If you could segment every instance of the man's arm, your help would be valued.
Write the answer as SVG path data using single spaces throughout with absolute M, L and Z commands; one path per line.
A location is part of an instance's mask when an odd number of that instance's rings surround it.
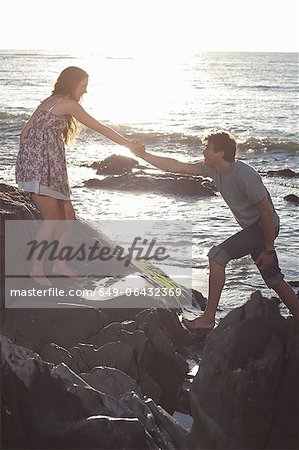
M 256 262 L 260 268 L 265 269 L 270 265 L 273 258 L 274 243 L 275 237 L 275 226 L 274 213 L 273 209 L 269 203 L 267 196 L 265 196 L 260 202 L 255 205 L 258 210 L 259 210 L 261 217 L 262 226 L 264 234 L 265 240 L 265 249 L 260 255 Z
M 133 151 L 134 154 L 139 157 L 158 168 L 167 172 L 192 175 L 197 176 L 202 175 L 200 168 L 196 164 L 188 163 L 184 163 L 172 158 L 157 156 L 149 153 L 145 151 Z

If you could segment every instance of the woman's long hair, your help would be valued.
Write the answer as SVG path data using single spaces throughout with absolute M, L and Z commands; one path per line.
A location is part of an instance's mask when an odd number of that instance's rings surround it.
M 74 66 L 70 66 L 63 70 L 60 74 L 54 86 L 52 93 L 52 95 L 67 95 L 74 100 L 79 101 L 80 99 L 75 96 L 75 90 L 83 79 L 88 78 L 88 74 L 82 69 Z M 73 141 L 76 135 L 83 127 L 77 122 L 75 118 L 68 114 L 67 120 L 67 124 L 66 128 L 63 133 L 65 143 L 67 144 Z

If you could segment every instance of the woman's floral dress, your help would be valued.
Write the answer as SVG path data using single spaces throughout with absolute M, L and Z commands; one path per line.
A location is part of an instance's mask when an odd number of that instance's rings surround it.
M 37 110 L 32 118 L 33 122 L 22 140 L 16 163 L 16 180 L 20 188 L 26 191 L 40 194 L 64 200 L 70 200 L 70 191 L 66 166 L 65 149 L 62 133 L 65 129 L 67 125 L 67 116 L 63 115 L 59 116 L 52 113 L 51 110 Z

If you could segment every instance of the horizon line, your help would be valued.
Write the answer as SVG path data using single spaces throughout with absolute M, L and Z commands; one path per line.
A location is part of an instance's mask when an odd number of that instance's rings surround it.
M 58 52 L 64 54 L 84 54 L 101 56 L 105 56 L 109 55 L 123 57 L 131 57 L 140 56 L 140 53 L 136 54 L 134 52 L 124 55 L 121 51 L 120 53 L 112 51 L 106 53 L 102 52 L 101 53 L 96 51 L 79 49 L 76 51 L 69 49 L 45 48 L 0 48 L 0 52 L 4 51 L 9 52 L 9 51 L 36 52 Z M 192 50 L 184 52 L 180 52 L 179 55 L 184 54 L 210 53 L 274 53 L 278 54 L 287 53 L 294 53 L 299 55 L 299 51 L 293 50 L 230 50 L 218 50 L 207 49 L 203 50 Z

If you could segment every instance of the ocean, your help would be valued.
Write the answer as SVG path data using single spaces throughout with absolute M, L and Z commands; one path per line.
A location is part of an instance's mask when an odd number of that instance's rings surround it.
M 199 53 L 176 58 L 165 55 L 154 57 L 121 57 L 95 54 L 83 55 L 44 51 L 17 51 L 1 50 L 0 55 L 0 130 L 0 182 L 15 185 L 14 166 L 18 148 L 18 137 L 23 126 L 39 103 L 50 94 L 57 77 L 64 68 L 71 65 L 82 67 L 89 73 L 88 93 L 83 97 L 82 104 L 86 110 L 100 121 L 133 138 L 140 138 L 150 152 L 190 162 L 199 161 L 202 157 L 201 137 L 206 132 L 218 129 L 227 130 L 236 135 L 239 146 L 238 158 L 254 167 L 263 177 L 281 221 L 281 231 L 276 243 L 281 268 L 288 281 L 298 280 L 298 250 L 299 244 L 298 207 L 284 200 L 284 196 L 298 193 L 298 178 L 268 177 L 266 171 L 288 168 L 298 172 L 299 162 L 298 119 L 298 55 L 293 53 Z M 89 167 L 94 161 L 100 161 L 112 154 L 131 156 L 128 150 L 110 142 L 92 130 L 85 130 L 67 150 L 68 169 L 74 207 L 79 217 L 89 220 L 168 220 L 192 223 L 192 261 L 179 257 L 171 260 L 171 264 L 184 268 L 192 266 L 192 287 L 207 295 L 208 268 L 207 255 L 210 248 L 239 230 L 239 226 L 219 194 L 214 197 L 167 195 L 150 192 L 129 192 L 94 189 L 84 187 L 84 181 L 96 177 L 95 170 Z M 264 284 L 250 257 L 229 263 L 227 270 L 227 280 L 220 304 L 219 316 L 244 303 L 252 292 L 258 289 L 267 297 L 273 294 Z M 149 169 L 148 174 L 162 173 L 157 169 Z M 282 307 L 282 313 L 286 315 L 286 309 Z

